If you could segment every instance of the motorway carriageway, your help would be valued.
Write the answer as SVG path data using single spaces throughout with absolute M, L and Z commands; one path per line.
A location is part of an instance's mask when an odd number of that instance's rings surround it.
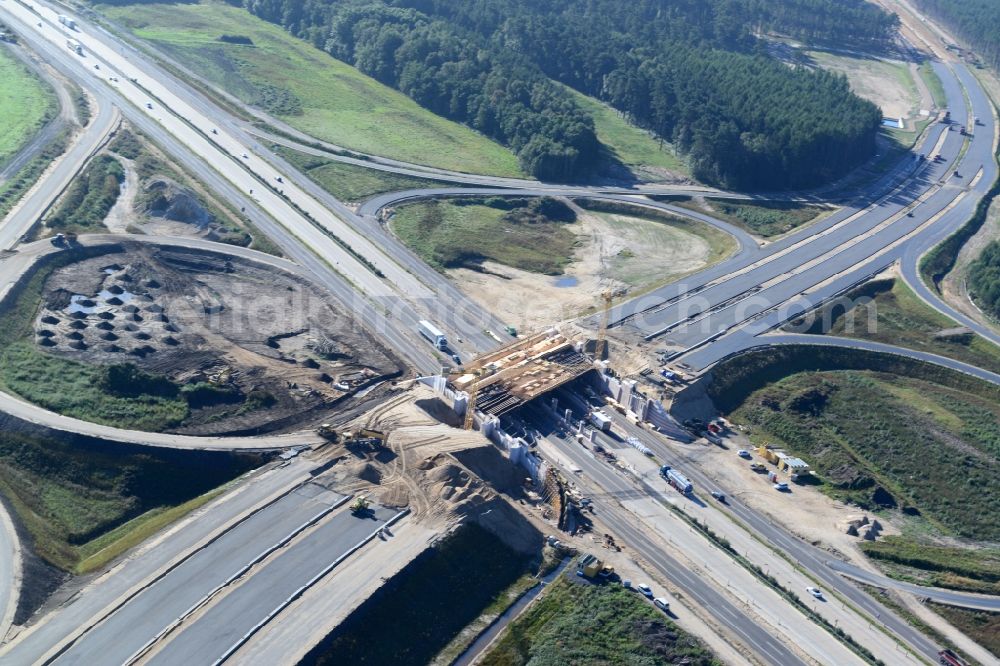
M 495 347 L 496 340 L 482 332 L 484 325 L 497 322 L 471 303 L 438 302 L 436 295 L 417 279 L 412 267 L 403 267 L 392 256 L 338 217 L 267 162 L 249 151 L 250 141 L 237 139 L 217 119 L 228 118 L 223 111 L 140 57 L 136 58 L 142 68 L 100 39 L 98 32 L 69 31 L 56 22 L 56 11 L 37 4 L 46 20 L 42 29 L 32 31 L 61 46 L 66 37 L 76 38 L 85 47 L 85 56 L 72 56 L 88 64 L 98 59 L 102 69 L 87 72 L 127 98 L 140 114 L 154 119 L 196 154 L 204 158 L 243 193 L 253 191 L 252 198 L 292 233 L 317 252 L 338 272 L 381 308 L 407 323 L 407 328 L 416 337 L 416 322 L 420 319 L 464 309 L 471 312 L 476 325 L 471 326 L 461 318 L 454 321 L 464 324 L 465 337 L 480 350 Z M 15 13 L 27 25 L 35 26 L 35 17 L 19 3 L 7 3 L 5 8 Z M 352 253 L 356 253 L 385 275 L 385 282 Z M 327 234 L 334 236 L 352 251 L 347 250 Z M 114 82 L 108 79 L 109 73 L 119 74 Z M 185 100 L 173 88 L 184 90 Z M 503 339 L 504 334 L 501 328 L 494 333 Z M 422 307 L 424 314 L 418 314 L 413 307 Z M 88 26 L 85 21 L 78 21 L 80 27 Z M 458 291 L 447 294 L 451 299 Z M 430 269 L 424 266 L 424 277 Z
M 959 170 L 964 173 L 962 179 L 952 177 L 953 165 L 966 139 L 957 131 L 948 132 L 943 124 L 933 126 L 923 148 L 941 153 L 946 162 L 940 164 L 911 162 L 910 167 L 916 167 L 913 179 L 863 212 L 849 207 L 819 223 L 768 246 L 763 265 L 759 257 L 725 265 L 725 270 L 715 269 L 618 306 L 613 312 L 612 321 L 636 327 L 645 335 L 652 336 L 683 322 L 691 312 L 681 308 L 691 296 L 708 301 L 708 307 L 691 308 L 695 314 L 717 305 L 759 294 L 748 289 L 777 278 L 793 283 L 783 292 L 760 301 L 777 305 L 807 288 L 868 261 L 895 240 L 902 238 L 942 211 L 968 187 L 968 182 L 982 169 L 983 174 L 972 190 L 981 196 L 992 183 L 996 170 L 992 154 L 993 134 L 986 126 L 977 126 Z M 955 73 L 942 65 L 934 64 L 954 105 L 952 127 L 963 123 L 961 119 L 969 115 Z M 966 197 L 969 201 L 949 213 L 945 224 L 936 224 L 952 230 L 966 219 L 977 197 Z M 809 275 L 793 274 L 800 267 L 832 251 L 836 251 L 831 261 L 820 262 L 824 270 Z M 975 88 L 969 91 L 976 115 L 991 121 L 988 104 Z M 913 218 L 905 217 L 906 209 L 927 190 L 935 188 L 941 181 L 945 182 L 926 201 L 912 207 Z M 895 222 L 859 243 L 856 239 L 895 215 Z M 717 325 L 707 325 L 704 330 L 715 332 L 723 328 L 721 320 Z M 945 139 L 939 152 L 935 147 L 941 134 Z M 964 80 L 970 75 L 960 66 L 956 66 Z M 760 264 L 749 270 L 740 270 L 754 264 Z
M 661 461 L 678 469 L 693 482 L 696 489 L 707 490 L 717 488 L 727 493 L 725 509 L 729 511 L 750 530 L 781 551 L 792 561 L 808 571 L 828 589 L 834 590 L 873 618 L 879 618 L 888 630 L 927 657 L 936 658 L 937 647 L 911 626 L 829 567 L 829 554 L 803 541 L 754 511 L 738 500 L 733 499 L 736 489 L 722 487 L 702 473 L 698 468 L 668 446 L 654 433 L 635 425 L 613 410 L 606 410 L 619 432 L 635 437 L 652 450 Z M 573 462 L 594 459 L 574 441 L 571 446 L 564 447 L 564 452 L 573 452 Z M 582 408 L 590 406 L 577 395 L 571 399 L 563 391 L 564 401 L 572 404 L 575 413 L 581 413 Z M 612 449 L 626 446 L 619 442 L 611 443 L 605 436 L 604 440 Z
M 312 484 L 308 484 L 297 489 L 255 514 L 187 558 L 153 583 L 133 596 L 102 622 L 81 636 L 51 663 L 62 665 L 125 664 L 140 655 L 165 633 L 226 586 L 236 580 L 255 564 L 274 552 L 314 524 L 320 523 L 307 541 L 293 543 L 260 571 L 266 580 L 269 568 L 287 557 L 300 558 L 299 547 L 305 542 L 312 558 L 329 563 L 354 546 L 363 536 L 382 525 L 392 515 L 376 514 L 378 520 L 356 519 L 343 505 L 349 498 Z M 275 592 L 279 598 L 260 598 L 275 603 L 254 608 L 257 622 L 262 619 L 288 594 L 276 585 Z M 303 570 L 290 580 L 293 590 L 310 580 L 312 573 Z M 231 644 L 231 640 L 223 646 L 205 642 L 200 646 L 222 654 Z M 249 617 L 243 616 L 237 619 L 245 622 Z

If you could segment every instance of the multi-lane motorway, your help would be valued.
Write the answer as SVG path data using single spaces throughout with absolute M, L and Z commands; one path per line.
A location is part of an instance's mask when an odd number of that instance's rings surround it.
M 436 372 L 444 360 L 415 334 L 416 320 L 429 317 L 442 325 L 463 357 L 507 341 L 502 324 L 415 256 L 377 222 L 375 214 L 387 205 L 430 196 L 482 194 L 588 196 L 636 203 L 699 218 L 734 235 L 740 250 L 727 260 L 685 280 L 615 306 L 611 321 L 621 334 L 663 343 L 690 367 L 702 371 L 728 356 L 766 343 L 797 343 L 798 337 L 763 335 L 895 262 L 901 262 L 905 279 L 930 303 L 996 342 L 995 332 L 959 316 L 924 286 L 915 272 L 919 256 L 962 224 L 996 178 L 994 112 L 976 78 L 961 64 L 934 63 L 950 104 L 950 119 L 932 123 L 911 156 L 889 171 L 863 198 L 815 224 L 762 247 L 753 237 L 718 220 L 635 196 L 642 193 L 705 194 L 706 188 L 686 187 L 634 189 L 564 186 L 441 172 L 430 177 L 474 187 L 392 193 L 364 203 L 357 214 L 261 145 L 286 140 L 251 130 L 213 102 L 111 34 L 80 21 L 81 29 L 70 32 L 56 20 L 57 10 L 41 2 L 30 6 L 15 0 L 0 0 L 0 16 L 49 62 L 93 92 L 98 116 L 22 207 L 0 227 L 0 249 L 12 248 L 112 129 L 118 112 L 149 136 L 196 177 L 242 211 L 283 249 L 289 261 L 272 260 L 284 270 L 306 271 L 421 371 Z M 627 540 L 686 592 L 716 610 L 715 615 L 756 652 L 775 663 L 800 663 L 800 658 L 657 548 L 623 511 L 612 506 L 610 514 Z M 113 648 L 121 661 L 140 650 L 181 611 L 154 596 L 169 587 L 158 585 L 106 622 L 61 653 L 58 663 L 89 663 Z M 841 578 L 817 552 L 737 503 L 729 509 L 865 612 L 876 617 L 919 653 L 931 656 L 934 647 L 908 625 Z M 103 430 L 41 410 L 9 396 L 0 396 L 4 409 L 28 420 L 106 438 L 159 445 L 240 448 L 308 443 L 302 437 L 209 439 Z M 260 619 L 239 609 L 273 602 L 285 591 L 266 589 L 263 578 L 205 610 L 205 618 L 224 612 L 234 640 Z M 209 653 L 224 656 L 229 648 L 199 621 L 183 628 L 152 660 L 173 663 Z M 270 566 L 291 584 L 312 564 L 315 549 L 305 545 L 301 558 L 277 559 Z M 364 163 L 388 171 L 428 177 L 428 169 L 379 158 Z M 9 282 L 12 271 L 25 269 L 24 257 L 43 253 L 41 246 L 20 247 L 21 262 L 0 263 L 0 277 Z M 83 57 L 64 47 L 67 36 L 82 42 Z M 995 382 L 997 377 L 974 368 L 961 368 Z M 864 345 L 854 341 L 826 340 L 826 344 Z M 117 641 L 116 621 L 129 640 Z

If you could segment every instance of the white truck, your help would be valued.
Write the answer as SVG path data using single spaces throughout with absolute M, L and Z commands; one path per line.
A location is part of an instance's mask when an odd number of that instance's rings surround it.
M 444 333 L 430 322 L 422 319 L 418 324 L 418 331 L 433 344 L 437 350 L 444 351 L 448 346 L 448 342 Z
M 59 23 L 63 25 L 72 30 L 76 30 L 76 24 L 74 19 L 65 16 L 60 14 L 58 18 Z
M 83 55 L 83 48 L 81 44 L 77 40 L 73 39 L 68 39 L 66 43 L 67 47 L 72 51 L 78 55 Z
M 610 417 L 600 410 L 596 410 L 591 413 L 589 418 L 592 426 L 603 432 L 608 432 L 611 430 L 612 420 Z

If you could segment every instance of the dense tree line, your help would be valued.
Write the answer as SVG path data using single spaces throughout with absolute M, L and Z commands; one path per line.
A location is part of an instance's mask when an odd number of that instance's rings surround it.
M 920 10 L 941 21 L 959 38 L 968 43 L 987 63 L 996 68 L 1000 68 L 1000 3 L 995 0 L 917 0 L 916 4 Z
M 979 257 L 970 266 L 968 273 L 968 284 L 971 292 L 979 305 L 988 313 L 994 317 L 1000 318 L 1000 241 L 992 241 L 983 251 Z
M 898 16 L 882 11 L 878 6 L 865 0 L 840 0 L 836 2 L 829 0 L 737 0 L 738 4 L 744 5 L 748 20 L 755 26 L 757 31 L 771 31 L 808 41 L 836 41 L 841 44 L 863 45 L 886 43 L 894 37 L 899 24 Z
M 808 187 L 838 177 L 871 155 L 881 115 L 876 107 L 852 94 L 844 77 L 828 73 L 791 68 L 766 56 L 751 31 L 760 27 L 828 38 L 832 30 L 884 39 L 894 24 L 884 13 L 873 14 L 859 1 L 807 0 L 637 0 L 627 3 L 614 0 L 361 0 L 243 0 L 248 9 L 404 93 L 435 112 L 467 124 L 514 149 L 526 170 L 539 178 L 566 179 L 582 176 L 601 152 L 591 120 L 551 79 L 608 102 L 634 123 L 672 142 L 688 157 L 696 177 L 712 184 L 740 188 Z M 834 27 L 832 16 L 843 18 Z

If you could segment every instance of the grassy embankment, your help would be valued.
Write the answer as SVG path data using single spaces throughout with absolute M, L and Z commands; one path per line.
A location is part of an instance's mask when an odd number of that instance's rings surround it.
M 930 92 L 935 107 L 941 109 L 947 107 L 947 98 L 941 80 L 933 68 L 930 60 L 924 60 L 918 68 L 918 73 Z
M 575 214 L 567 206 L 552 199 L 508 199 L 495 197 L 486 199 L 450 199 L 417 203 L 401 206 L 393 217 L 392 228 L 399 238 L 429 264 L 439 269 L 466 267 L 476 268 L 485 259 L 520 269 L 550 275 L 559 275 L 571 261 L 577 237 L 567 226 L 575 221 Z
M 300 662 L 300 666 L 333 664 L 423 666 L 431 661 L 465 627 L 498 602 L 509 601 L 507 591 L 529 573 L 531 558 L 513 551 L 494 535 L 474 524 L 468 524 L 433 548 L 423 553 L 384 585 L 358 608 Z
M 57 100 L 54 92 L 3 49 L 0 47 L 0 169 L 4 166 L 24 145 L 38 129 L 54 117 L 57 107 Z M 4 217 L 36 181 L 48 165 L 65 150 L 69 130 L 63 130 L 36 156 L 7 181 L 0 183 L 0 217 Z
M 996 372 L 1000 373 L 1000 348 L 977 335 L 970 333 L 939 335 L 942 331 L 955 330 L 956 323 L 921 300 L 902 280 L 886 279 L 871 281 L 846 294 L 845 298 L 856 305 L 850 310 L 845 310 L 845 306 L 836 304 L 819 310 L 811 327 L 803 332 L 813 334 L 824 334 L 876 341 L 948 357 Z M 796 320 L 787 327 L 800 332 L 803 327 Z
M 825 349 L 800 347 L 774 349 L 733 359 L 716 370 L 717 384 L 709 389 L 714 400 L 737 422 L 750 426 L 754 442 L 774 444 L 805 458 L 817 472 L 820 489 L 833 497 L 874 511 L 901 510 L 903 535 L 865 547 L 877 562 L 886 564 L 887 573 L 912 580 L 968 589 L 996 585 L 996 551 L 980 548 L 960 548 L 960 542 L 950 542 L 950 548 L 942 549 L 942 538 L 994 542 L 1000 539 L 1000 516 L 989 508 L 1000 502 L 1000 488 L 993 482 L 1000 470 L 1000 438 L 994 426 L 1000 416 L 1000 388 L 957 372 L 898 357 L 835 348 Z
M 5 49 L 0 47 L 0 169 L 26 144 L 41 127 L 55 116 L 57 104 L 54 92 Z
M 749 202 L 708 197 L 701 201 L 684 197 L 653 197 L 682 207 L 706 214 L 734 225 L 761 237 L 768 238 L 786 233 L 815 220 L 829 209 L 819 206 L 789 202 Z
M 272 147 L 275 152 L 308 176 L 327 191 L 340 200 L 348 202 L 358 202 L 379 194 L 403 190 L 448 187 L 449 183 L 424 179 L 367 168 L 310 155 L 282 146 Z
M 1000 613 L 973 610 L 932 603 L 928 605 L 937 613 L 977 643 L 988 650 L 1000 660 Z
M 108 232 L 103 222 L 117 201 L 120 193 L 121 185 L 125 178 L 124 169 L 117 159 L 108 155 L 99 155 L 74 179 L 61 199 L 55 211 L 46 217 L 43 222 L 45 229 L 35 229 L 42 236 L 57 232 L 90 233 Z
M 683 175 L 690 175 L 690 169 L 684 160 L 676 155 L 670 143 L 660 141 L 649 132 L 628 123 L 618 111 L 598 100 L 567 88 L 578 105 L 588 113 L 593 120 L 597 137 L 610 151 L 610 157 L 633 169 L 649 168 L 654 173 L 637 175 L 655 181 L 655 170 L 662 169 Z
M 364 75 L 357 70 L 243 10 L 220 2 L 194 3 L 149 3 L 123 7 L 101 6 L 103 12 L 215 84 L 248 103 L 258 106 L 305 133 L 350 149 L 453 170 L 503 176 L 521 176 L 515 156 L 509 150 L 471 130 L 427 111 L 403 95 Z M 249 37 L 253 44 L 238 44 L 218 40 L 223 34 Z
M 481 662 L 485 666 L 511 666 L 571 664 L 606 664 L 611 665 L 684 663 L 693 666 L 705 666 L 719 663 L 702 643 L 676 626 L 668 617 L 639 595 L 616 585 L 592 585 L 562 577 L 552 583 L 544 595 L 507 628 Z
M 220 453 L 174 451 L 91 441 L 42 438 L 7 432 L 0 434 L 0 491 L 32 538 L 34 553 L 58 568 L 77 574 L 95 570 L 222 492 L 222 486 L 260 463 L 257 457 Z

